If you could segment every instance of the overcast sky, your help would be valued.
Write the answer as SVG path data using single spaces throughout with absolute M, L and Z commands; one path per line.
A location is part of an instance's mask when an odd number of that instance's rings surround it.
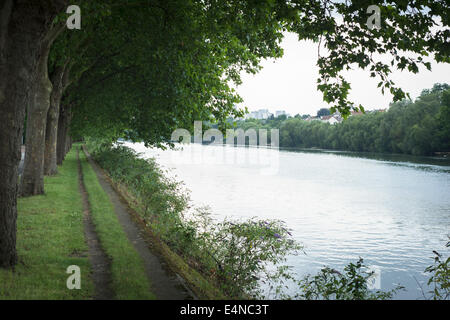
M 237 87 L 237 91 L 244 100 L 243 105 L 248 107 L 249 111 L 261 109 L 269 109 L 269 111 L 283 110 L 292 115 L 299 114 L 314 114 L 322 107 L 328 107 L 326 103 L 322 101 L 322 94 L 316 88 L 316 80 L 318 76 L 318 69 L 316 65 L 317 57 L 317 44 L 305 41 L 299 42 L 296 34 L 287 34 L 281 45 L 284 50 L 284 56 L 279 59 L 264 60 L 262 64 L 263 68 L 257 75 L 246 74 L 242 75 L 243 84 Z M 388 92 L 383 95 L 377 86 L 378 78 L 369 78 L 369 71 L 355 70 L 344 74 L 352 87 L 350 98 L 357 104 L 361 103 L 367 110 L 386 108 L 392 100 L 392 95 Z M 392 80 L 410 94 L 412 99 L 416 98 L 424 88 L 431 88 L 434 83 L 442 82 L 450 83 L 450 64 L 442 64 L 432 63 L 432 72 L 422 68 L 418 74 L 396 71 L 392 75 Z

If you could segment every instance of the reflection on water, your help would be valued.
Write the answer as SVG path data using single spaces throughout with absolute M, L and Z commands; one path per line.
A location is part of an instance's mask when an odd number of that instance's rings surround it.
M 281 150 L 286 152 L 305 153 L 325 153 L 349 157 L 370 159 L 375 160 L 382 161 L 388 164 L 396 166 L 411 166 L 418 170 L 439 171 L 450 173 L 450 157 L 438 156 L 429 157 L 421 156 L 416 156 L 400 154 L 386 154 L 380 153 L 358 152 L 340 151 L 309 148 L 305 149 L 299 148 L 282 148 Z
M 217 219 L 225 217 L 249 217 L 274 218 L 284 220 L 293 231 L 294 238 L 304 244 L 307 255 L 293 256 L 288 261 L 299 275 L 316 272 L 325 265 L 341 269 L 350 261 L 363 257 L 367 263 L 381 269 L 381 289 L 388 289 L 400 282 L 408 291 L 398 294 L 397 298 L 417 299 L 422 295 L 417 283 L 424 285 L 426 278 L 422 272 L 432 261 L 432 250 L 445 251 L 444 245 L 450 232 L 450 163 L 447 159 L 373 155 L 342 152 L 328 152 L 313 150 L 292 151 L 251 148 L 240 148 L 213 146 L 189 145 L 183 151 L 146 149 L 142 144 L 129 144 L 146 157 L 153 157 L 186 184 L 196 205 L 209 205 Z M 252 162 L 248 159 L 276 159 L 277 169 L 273 175 L 261 175 L 261 162 Z M 200 154 L 206 155 L 194 161 L 179 161 L 185 154 L 192 160 Z M 216 161 L 224 158 L 236 161 Z

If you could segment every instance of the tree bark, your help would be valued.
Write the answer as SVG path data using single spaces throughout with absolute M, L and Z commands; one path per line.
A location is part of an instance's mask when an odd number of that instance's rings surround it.
M 48 74 L 48 61 L 51 45 L 57 37 L 64 29 L 64 25 L 60 24 L 52 28 L 48 33 L 42 42 L 41 51 L 34 83 L 34 98 L 28 108 L 26 146 L 26 150 L 24 164 L 24 170 L 21 179 L 19 196 L 28 196 L 44 194 L 44 163 L 45 143 L 46 127 L 48 111 L 50 107 L 50 103 L 53 86 Z
M 36 81 L 34 84 L 34 98 L 28 109 L 27 125 L 26 150 L 24 164 L 24 170 L 21 178 L 20 189 L 20 196 L 27 196 L 38 195 L 44 193 L 44 161 L 45 139 L 47 115 L 50 104 L 50 97 L 52 90 L 52 84 L 49 79 L 47 70 L 48 70 L 47 64 L 50 47 L 46 42 L 42 51 L 37 70 Z
M 67 68 L 68 60 L 67 63 L 56 70 L 52 77 L 53 89 L 50 100 L 50 107 L 48 111 L 47 118 L 45 141 L 44 166 L 44 175 L 53 175 L 57 173 L 57 149 L 58 127 L 60 108 L 61 98 L 68 82 L 69 69 Z
M 64 159 L 65 157 L 72 147 L 72 138 L 70 135 L 70 125 L 72 118 L 72 113 L 70 109 L 69 110 L 65 127 L 65 146 Z
M 66 147 L 67 137 L 69 128 L 70 116 L 70 107 L 67 105 L 61 104 L 58 125 L 57 149 L 57 165 L 61 165 L 65 157 L 67 148 Z
M 50 9 L 46 1 L 5 0 L 0 3 L 0 115 L 1 119 L 0 132 L 0 267 L 7 268 L 13 267 L 17 263 L 16 240 L 17 200 L 18 184 L 18 167 L 21 156 L 20 151 L 26 107 L 31 100 L 30 93 L 36 72 L 42 42 L 47 34 L 52 20 L 56 13 L 62 9 L 60 1 L 54 1 Z

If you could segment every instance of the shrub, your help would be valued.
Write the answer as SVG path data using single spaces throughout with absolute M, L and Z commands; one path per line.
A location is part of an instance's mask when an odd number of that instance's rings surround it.
M 374 292 L 369 289 L 369 281 L 373 275 L 364 264 L 363 259 L 361 258 L 355 263 L 349 263 L 344 269 L 342 273 L 338 271 L 328 267 L 323 268 L 317 275 L 313 276 L 309 275 L 298 282 L 300 287 L 301 293 L 295 296 L 300 299 L 313 300 L 323 299 L 328 300 L 382 300 L 391 299 L 397 291 L 404 288 L 398 285 L 394 290 L 386 291 L 379 290 Z
M 302 249 L 300 245 L 292 239 L 292 235 L 281 220 L 263 220 L 255 218 L 236 221 L 226 220 L 219 222 L 212 220 L 209 208 L 191 208 L 189 195 L 181 183 L 169 178 L 153 159 L 142 160 L 132 149 L 120 145 L 114 146 L 109 142 L 87 140 L 88 147 L 96 161 L 107 171 L 113 180 L 126 186 L 128 190 L 138 201 L 143 209 L 139 212 L 157 236 L 179 254 L 193 267 L 216 282 L 221 289 L 231 298 L 259 298 L 310 299 L 364 300 L 369 299 L 383 300 L 392 298 L 395 293 L 404 288 L 399 286 L 389 291 L 371 291 L 368 285 L 372 275 L 361 258 L 355 263 L 349 263 L 344 269 L 342 273 L 326 266 L 316 276 L 308 275 L 300 280 L 295 280 L 290 267 L 284 264 L 288 255 L 298 254 Z M 434 286 L 428 299 L 448 299 L 450 295 L 449 290 L 449 258 L 443 259 L 441 254 L 435 251 L 434 264 L 424 270 L 431 275 L 427 284 Z M 282 292 L 287 280 L 298 284 L 300 292 L 294 296 L 288 296 Z
M 427 284 L 433 287 L 431 291 L 429 291 L 430 296 L 425 296 L 425 298 L 436 300 L 446 300 L 450 298 L 450 271 L 449 267 L 450 257 L 444 258 L 441 254 L 436 251 L 433 251 L 434 255 L 434 264 L 429 266 L 425 270 L 425 272 L 431 274 Z M 450 248 L 450 241 L 448 241 L 445 247 Z
M 302 247 L 291 238 L 291 234 L 282 221 L 272 220 L 265 221 L 254 218 L 241 221 L 225 221 L 218 223 L 212 220 L 209 211 L 205 208 L 191 208 L 189 195 L 181 183 L 169 178 L 153 159 L 142 160 L 138 154 L 129 148 L 119 145 L 113 146 L 107 142 L 97 142 L 87 139 L 88 148 L 94 158 L 104 170 L 106 170 L 114 181 L 123 184 L 138 201 L 143 208 L 140 213 L 155 234 L 173 250 L 185 258 L 188 263 L 215 281 L 230 298 L 262 298 L 266 286 L 275 287 L 278 293 L 284 279 L 291 279 L 288 266 L 282 265 L 288 255 L 297 254 Z

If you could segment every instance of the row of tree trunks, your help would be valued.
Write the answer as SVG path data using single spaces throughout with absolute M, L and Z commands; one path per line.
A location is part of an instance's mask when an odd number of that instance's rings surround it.
M 51 104 L 53 89 L 53 85 L 49 78 L 48 69 L 48 60 L 51 46 L 60 33 L 66 28 L 62 23 L 53 27 L 42 42 L 40 55 L 34 85 L 34 98 L 28 107 L 26 145 L 26 150 L 24 164 L 24 169 L 21 180 L 19 192 L 20 196 L 28 196 L 44 194 L 44 158 L 46 146 L 47 120 Z M 58 95 L 59 88 L 59 81 L 55 81 L 57 82 L 55 95 Z M 64 73 L 63 69 L 61 77 Z
M 24 164 L 24 169 L 21 180 L 20 187 L 20 196 L 28 196 L 44 194 L 44 160 L 45 140 L 47 116 L 50 104 L 50 95 L 52 91 L 52 84 L 48 76 L 48 57 L 50 49 L 50 43 L 44 43 L 38 65 L 36 80 L 34 84 L 34 98 L 28 107 L 26 146 L 26 150 Z
M 69 73 L 68 60 L 65 65 L 60 67 L 53 73 L 52 77 L 53 89 L 50 100 L 50 107 L 47 114 L 47 119 L 45 139 L 44 168 L 44 175 L 53 175 L 57 173 L 57 155 L 58 133 L 58 126 L 60 115 L 60 106 L 63 93 L 68 83 Z
M 17 263 L 16 242 L 16 230 L 18 183 L 18 167 L 21 156 L 21 145 L 26 107 L 34 99 L 31 95 L 32 85 L 36 79 L 36 73 L 42 50 L 42 44 L 48 34 L 51 23 L 56 13 L 62 11 L 61 1 L 54 1 L 50 6 L 48 1 L 4 0 L 0 4 L 0 115 L 1 119 L 0 128 L 0 267 L 7 268 L 12 267 Z
M 70 123 L 72 116 L 69 106 L 61 105 L 58 124 L 57 133 L 57 151 L 56 156 L 58 165 L 61 165 L 67 153 L 70 149 L 71 144 L 69 142 L 69 131 Z

